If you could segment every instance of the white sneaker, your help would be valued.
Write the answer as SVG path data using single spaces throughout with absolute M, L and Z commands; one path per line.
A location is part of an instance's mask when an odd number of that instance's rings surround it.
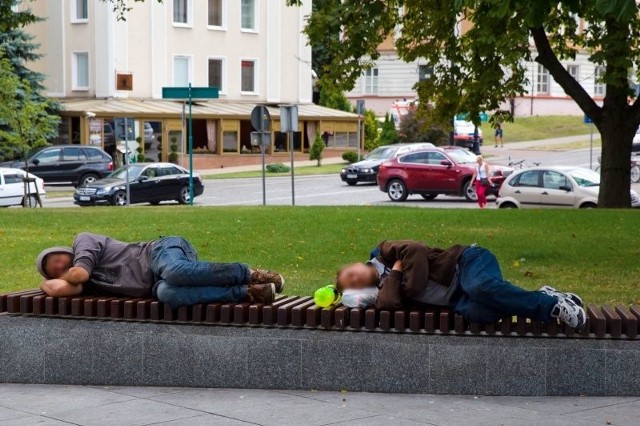
M 579 329 L 583 327 L 586 321 L 586 314 L 583 308 L 568 298 L 560 298 L 557 303 L 553 308 L 551 314 L 552 318 L 558 318 L 572 328 Z
M 584 305 L 582 299 L 578 295 L 573 293 L 569 293 L 561 292 L 550 286 L 544 286 L 537 291 L 539 291 L 550 296 L 556 297 L 558 299 L 569 299 L 582 308 Z

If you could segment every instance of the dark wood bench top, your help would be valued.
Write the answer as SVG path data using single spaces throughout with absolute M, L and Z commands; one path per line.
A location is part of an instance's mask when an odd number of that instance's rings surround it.
M 591 305 L 586 307 L 588 317 L 587 324 L 581 331 L 577 332 L 556 321 L 545 324 L 521 317 L 505 318 L 494 324 L 483 324 L 465 321 L 462 317 L 446 309 L 433 308 L 392 311 L 380 311 L 372 308 L 364 309 L 341 306 L 325 309 L 316 306 L 311 297 L 279 296 L 272 305 L 241 303 L 222 303 L 200 304 L 173 310 L 156 299 L 85 296 L 56 298 L 47 296 L 38 289 L 0 295 L 0 313 L 86 319 L 119 320 L 246 326 L 257 326 L 356 331 L 491 336 L 554 337 L 626 339 L 638 339 L 640 319 L 640 305 L 629 306 Z

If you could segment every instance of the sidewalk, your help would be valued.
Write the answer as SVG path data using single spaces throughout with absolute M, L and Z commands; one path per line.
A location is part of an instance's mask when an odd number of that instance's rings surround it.
M 637 425 L 640 418 L 640 398 L 550 397 L 489 397 L 381 394 L 300 391 L 276 391 L 227 389 L 126 388 L 0 384 L 0 424 L 15 425 L 151 425 L 391 425 L 570 425 L 574 426 L 601 425 Z
M 256 165 L 238 166 L 213 169 L 195 170 L 201 175 L 213 175 L 234 173 L 238 172 L 257 171 L 263 170 L 261 164 Z M 341 157 L 332 157 L 321 160 L 323 165 L 346 163 Z M 314 160 L 305 160 L 301 161 L 295 161 L 294 166 L 296 167 L 303 167 L 314 166 L 318 163 Z M 284 156 L 282 163 L 288 166 L 290 165 L 290 160 L 287 156 L 285 160 Z

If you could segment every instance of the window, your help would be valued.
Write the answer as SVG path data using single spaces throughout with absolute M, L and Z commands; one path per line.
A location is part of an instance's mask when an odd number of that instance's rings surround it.
M 604 74 L 605 70 L 603 66 L 597 66 L 594 71 L 594 96 L 604 96 L 606 91 L 605 85 L 602 81 Z
M 89 160 L 96 160 L 107 159 L 108 157 L 98 149 L 85 148 L 84 150 L 86 155 Z
M 73 54 L 73 65 L 72 76 L 73 82 L 72 86 L 74 90 L 88 90 L 89 86 L 89 56 L 87 52 L 77 52 Z
M 419 81 L 423 81 L 431 77 L 433 73 L 433 67 L 429 65 L 419 65 L 418 74 L 419 72 Z
M 173 82 L 174 86 L 178 87 L 182 87 L 187 86 L 191 81 L 191 58 L 187 56 L 174 56 L 174 77 Z
M 256 12 L 257 0 L 241 0 L 241 28 L 244 30 L 257 31 L 256 18 Z
M 208 83 L 209 87 L 217 87 L 220 91 L 224 91 L 223 78 L 223 59 L 208 59 Z
M 72 17 L 71 21 L 74 23 L 78 23 L 87 22 L 88 18 L 88 0 L 72 0 L 73 9 L 72 12 Z
M 450 161 L 444 154 L 437 152 L 430 152 L 429 155 L 428 164 L 441 166 L 443 161 Z
M 365 94 L 378 94 L 378 75 L 379 73 L 378 68 L 372 68 L 365 71 Z
M 525 187 L 539 187 L 539 171 L 528 171 L 522 173 L 519 177 L 517 181 L 514 186 Z
M 428 164 L 429 160 L 429 152 L 423 152 L 419 153 L 415 153 L 407 155 L 401 158 L 400 162 L 403 163 L 409 163 Z
M 61 151 L 60 147 L 56 149 L 51 149 L 43 151 L 36 156 L 33 160 L 38 160 L 38 165 L 54 163 L 59 161 Z
M 580 80 L 579 66 L 577 65 L 568 65 L 567 68 L 568 73 L 570 74 L 572 78 L 579 82 Z
M 256 69 L 256 65 L 255 61 L 249 60 L 242 60 L 241 65 L 241 92 L 256 93 L 256 88 L 255 79 L 256 75 L 255 71 Z
M 543 172 L 543 187 L 547 189 L 551 189 L 558 190 L 562 189 L 565 190 L 568 188 L 570 189 L 572 185 L 569 181 L 566 176 L 560 173 L 552 171 L 547 170 Z
M 549 84 L 550 76 L 548 70 L 542 65 L 538 64 L 536 86 L 536 94 L 549 94 Z
M 173 0 L 173 24 L 182 24 L 186 25 L 190 24 L 191 6 L 191 0 Z
M 238 133 L 235 131 L 223 131 L 223 152 L 229 152 L 238 153 Z
M 77 161 L 86 160 L 86 158 L 82 149 L 78 147 L 73 147 L 71 148 L 64 148 L 62 152 L 62 161 Z
M 212 27 L 224 27 L 225 24 L 224 19 L 226 0 L 208 0 L 208 25 Z
M 23 183 L 23 177 L 17 174 L 5 174 L 4 176 L 4 180 L 6 185 L 12 184 Z

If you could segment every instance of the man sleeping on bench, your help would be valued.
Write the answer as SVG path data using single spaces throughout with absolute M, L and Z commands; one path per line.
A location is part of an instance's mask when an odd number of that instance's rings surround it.
M 342 303 L 351 307 L 366 307 L 372 305 L 380 309 L 391 310 L 402 309 L 405 304 L 414 301 L 431 305 L 449 307 L 469 321 L 492 323 L 502 318 L 517 315 L 545 322 L 558 317 L 572 328 L 580 328 L 586 323 L 585 314 L 580 297 L 571 293 L 562 293 L 547 285 L 536 291 L 526 291 L 504 280 L 496 257 L 488 250 L 474 245 L 470 246 L 455 245 L 446 249 L 433 248 L 419 242 L 407 240 L 403 241 L 384 241 L 371 253 L 370 262 L 345 265 L 339 270 L 336 277 L 336 286 L 343 294 Z
M 244 263 L 219 263 L 198 261 L 195 249 L 189 242 L 180 237 L 164 237 L 151 242 L 129 243 L 121 242 L 105 236 L 89 233 L 81 233 L 76 236 L 72 247 L 55 247 L 44 250 L 37 258 L 36 267 L 45 279 L 40 287 L 47 295 L 59 297 L 87 294 L 139 297 L 156 297 L 173 308 L 201 303 L 247 301 L 268 304 L 273 302 L 275 294 L 283 291 L 284 279 L 280 274 L 265 270 L 251 269 Z

